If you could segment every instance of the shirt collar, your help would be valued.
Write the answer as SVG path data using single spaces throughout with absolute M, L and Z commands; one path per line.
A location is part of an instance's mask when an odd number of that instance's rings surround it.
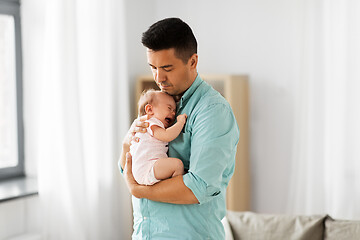
M 188 101 L 192 95 L 196 90 L 202 82 L 202 80 L 199 75 L 198 73 L 197 76 L 193 83 L 192 84 L 185 92 L 181 98 L 179 104 L 180 107 Z

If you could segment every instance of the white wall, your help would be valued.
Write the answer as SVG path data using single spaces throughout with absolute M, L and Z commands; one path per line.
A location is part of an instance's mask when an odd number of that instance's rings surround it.
M 181 18 L 191 26 L 198 41 L 199 63 L 198 71 L 201 73 L 248 74 L 250 77 L 251 101 L 251 157 L 252 195 L 252 210 L 261 212 L 282 213 L 286 211 L 285 201 L 287 196 L 290 163 L 292 126 L 293 118 L 293 90 L 292 80 L 294 67 L 293 50 L 297 28 L 295 20 L 292 16 L 296 8 L 294 1 L 282 0 L 234 0 L 222 1 L 218 0 L 176 1 L 159 0 L 149 1 L 134 0 L 128 1 L 131 6 L 128 10 L 128 34 L 129 64 L 132 82 L 137 74 L 150 73 L 146 64 L 146 58 L 145 51 L 140 43 L 141 35 L 152 23 L 163 18 L 175 16 Z
M 133 0 L 128 0 L 125 2 L 126 12 L 126 32 L 127 50 L 128 70 L 129 78 L 132 83 L 135 83 L 137 76 L 141 74 L 148 74 L 148 66 L 146 58 L 146 53 L 143 48 L 141 42 L 141 36 L 142 32 L 146 31 L 150 24 L 156 21 L 156 17 L 154 13 L 156 8 L 153 1 Z M 134 84 L 130 84 L 130 98 L 131 96 L 130 103 L 132 107 L 137 102 L 134 95 Z M 135 111 L 133 107 L 130 108 L 131 113 L 131 117 L 136 115 Z

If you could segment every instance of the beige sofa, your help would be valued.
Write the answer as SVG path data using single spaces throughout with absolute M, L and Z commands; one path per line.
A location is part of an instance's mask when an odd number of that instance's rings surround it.
M 226 240 L 323 240 L 360 240 L 360 221 L 340 220 L 335 220 L 327 215 L 302 216 L 298 215 L 297 216 L 281 215 L 259 214 L 251 212 L 238 212 L 228 211 L 227 215 L 223 220 L 223 222 L 225 229 Z

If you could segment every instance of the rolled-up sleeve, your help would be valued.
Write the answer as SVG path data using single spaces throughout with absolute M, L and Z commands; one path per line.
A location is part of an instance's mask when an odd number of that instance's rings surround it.
M 230 107 L 225 104 L 218 103 L 204 107 L 196 116 L 193 124 L 191 140 L 191 150 L 189 172 L 183 176 L 184 184 L 194 193 L 200 204 L 206 203 L 226 189 L 229 181 L 234 171 L 236 148 L 239 138 L 239 130 L 234 116 Z
M 118 161 L 118 167 L 121 174 L 123 174 L 123 170 L 120 163 L 120 158 Z

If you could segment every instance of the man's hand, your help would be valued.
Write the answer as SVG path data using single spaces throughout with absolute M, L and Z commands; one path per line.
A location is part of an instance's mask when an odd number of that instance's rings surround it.
M 135 134 L 138 132 L 146 132 L 146 128 L 149 126 L 149 122 L 144 122 L 149 119 L 149 117 L 148 115 L 144 115 L 134 120 L 124 140 L 123 141 L 123 145 L 127 145 L 130 146 L 132 141 L 139 141 L 139 137 L 135 137 Z
M 135 190 L 137 186 L 140 186 L 136 181 L 134 177 L 133 178 L 132 169 L 132 157 L 130 153 L 126 153 L 126 161 L 124 169 L 124 174 L 127 186 L 131 194 L 135 196 L 136 198 L 135 193 L 136 192 Z

